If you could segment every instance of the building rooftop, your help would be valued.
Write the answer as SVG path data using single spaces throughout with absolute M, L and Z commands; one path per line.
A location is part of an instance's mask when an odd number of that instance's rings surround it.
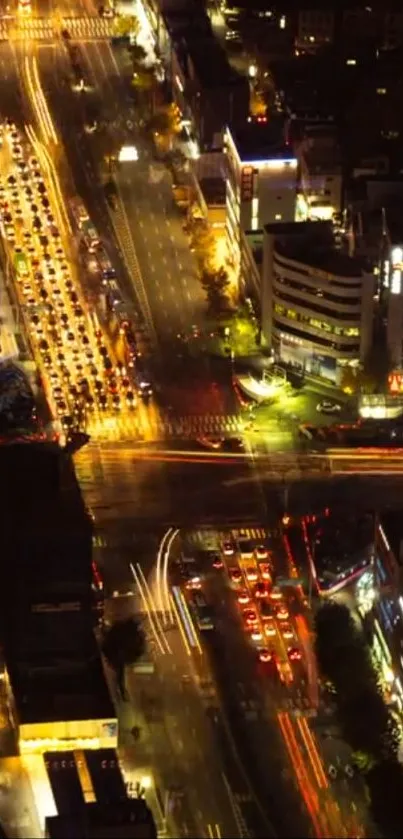
M 224 87 L 228 85 L 240 83 L 243 78 L 237 71 L 232 68 L 228 61 L 227 54 L 221 45 L 213 35 L 201 37 L 199 33 L 189 30 L 183 38 L 183 48 L 184 54 L 188 56 L 192 63 L 197 77 L 204 90 Z
M 390 511 L 383 513 L 380 517 L 380 522 L 393 554 L 399 565 L 402 565 L 403 561 L 403 519 L 401 510 Z
M 94 638 L 92 658 L 80 657 L 77 652 L 71 658 L 62 651 L 59 655 L 42 653 L 38 650 L 36 655 L 21 661 L 15 660 L 12 653 L 6 653 L 7 665 L 20 724 L 25 724 L 112 719 L 117 716 L 109 694 L 98 649 Z
M 208 206 L 214 205 L 221 206 L 225 206 L 226 202 L 226 187 L 225 180 L 222 178 L 209 177 L 211 178 L 202 178 L 199 183 L 203 196 Z
M 0 509 L 0 572 L 7 576 L 8 588 L 2 607 L 3 616 L 9 612 L 8 605 L 15 607 L 15 600 L 8 597 L 11 589 L 19 592 L 19 600 L 43 601 L 46 592 L 61 590 L 64 584 L 76 586 L 89 580 L 92 544 L 92 526 L 84 505 L 71 460 L 58 446 L 41 443 L 0 445 L 0 491 L 2 502 Z
M 265 225 L 265 232 L 275 236 L 275 249 L 278 254 L 288 258 L 339 277 L 352 278 L 361 277 L 365 269 L 365 262 L 358 258 L 354 258 L 334 248 L 332 226 L 331 222 L 314 222 L 309 221 L 272 224 Z
M 266 122 L 246 121 L 242 128 L 229 126 L 229 131 L 239 156 L 240 160 L 246 162 L 254 160 L 265 160 L 273 158 L 286 159 L 295 159 L 294 151 L 285 143 L 284 132 L 284 120 L 274 118 Z
M 156 839 L 157 831 L 151 810 L 143 799 L 128 799 L 115 806 L 106 806 L 96 803 L 87 804 L 81 811 L 67 816 L 55 816 L 47 818 L 45 824 L 45 835 L 51 839 L 103 839 L 107 836 L 112 836 L 117 839 Z

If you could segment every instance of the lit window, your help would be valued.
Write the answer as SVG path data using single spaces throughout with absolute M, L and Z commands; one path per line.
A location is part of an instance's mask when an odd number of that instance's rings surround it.
M 386 95 L 387 91 L 385 88 L 378 88 L 376 91 L 378 95 Z
M 259 204 L 259 200 L 256 196 L 252 199 L 251 206 L 252 214 L 252 218 L 257 218 L 258 216 Z
M 285 29 L 286 25 L 286 18 L 283 14 L 280 18 L 279 23 L 280 29 Z
M 356 59 L 347 59 L 346 62 L 347 65 L 350 66 L 356 66 L 357 62 Z
M 282 215 L 280 214 L 276 214 L 275 217 L 275 221 L 281 221 L 282 217 Z

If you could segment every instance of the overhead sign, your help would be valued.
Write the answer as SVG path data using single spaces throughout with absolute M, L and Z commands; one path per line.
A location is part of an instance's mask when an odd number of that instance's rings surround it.
M 245 166 L 242 168 L 241 183 L 241 201 L 252 201 L 253 193 L 253 166 Z
M 403 373 L 399 371 L 396 371 L 389 374 L 388 378 L 388 382 L 389 392 L 392 394 L 399 394 L 403 393 Z

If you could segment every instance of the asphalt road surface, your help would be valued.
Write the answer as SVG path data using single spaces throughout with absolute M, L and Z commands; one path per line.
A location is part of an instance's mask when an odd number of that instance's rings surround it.
M 189 332 L 191 324 L 201 324 L 203 317 L 203 293 L 196 274 L 197 267 L 181 225 L 181 216 L 174 207 L 170 176 L 154 162 L 147 147 L 133 126 L 133 139 L 138 149 L 139 159 L 136 163 L 122 164 L 116 174 L 116 182 L 127 216 L 156 330 L 161 341 L 171 343 L 179 332 Z M 98 91 L 102 94 L 106 91 L 116 89 L 116 74 L 117 66 L 110 46 L 105 43 L 83 45 L 83 50 Z M 160 168 L 162 177 L 156 184 L 152 180 L 152 172 Z

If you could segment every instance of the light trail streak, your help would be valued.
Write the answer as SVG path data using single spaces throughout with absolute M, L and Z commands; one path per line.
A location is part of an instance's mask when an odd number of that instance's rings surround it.
M 149 603 L 153 611 L 155 617 L 155 621 L 160 633 L 160 637 L 163 638 L 165 646 L 166 646 L 167 652 L 172 653 L 172 651 L 168 641 L 165 635 L 163 626 L 160 620 L 159 614 L 151 591 L 148 583 L 141 567 L 137 562 L 137 572 L 142 581 L 142 584 L 147 595 Z
M 42 111 L 47 128 L 47 137 L 56 145 L 58 145 L 58 139 L 54 124 L 51 117 L 50 113 L 43 90 L 39 76 L 38 65 L 35 55 L 32 59 L 32 69 L 34 81 L 37 91 L 37 98 L 41 103 L 42 107 Z
M 58 198 L 59 206 L 59 211 L 63 216 L 65 225 L 68 233 L 72 232 L 70 221 L 65 206 L 64 198 L 61 190 L 58 176 L 55 165 L 51 157 L 48 149 L 41 143 L 43 154 L 48 164 L 49 174 L 53 181 L 53 186 Z
M 278 712 L 278 719 L 280 727 L 294 770 L 300 789 L 314 828 L 317 837 L 320 839 L 325 835 L 317 817 L 318 805 L 318 799 L 310 783 L 300 752 L 292 726 L 288 717 L 284 712 Z
M 156 583 L 158 603 L 161 614 L 164 612 L 164 600 L 162 588 L 162 563 L 165 544 L 169 537 L 172 532 L 173 528 L 169 528 L 166 532 L 162 538 L 158 549 L 156 563 Z
M 162 590 L 163 598 L 165 598 L 165 613 L 167 622 L 172 622 L 172 616 L 170 604 L 169 571 L 169 565 L 170 553 L 173 543 L 181 531 L 179 529 L 175 529 L 168 538 L 163 560 L 162 577 Z
M 329 785 L 328 780 L 324 771 L 322 762 L 319 755 L 317 747 L 312 734 L 305 718 L 297 717 L 297 723 L 301 736 L 310 759 L 315 778 L 319 788 L 326 789 Z
M 179 587 L 174 586 L 172 590 L 173 598 L 181 619 L 183 621 L 182 626 L 184 627 L 190 646 L 194 649 L 198 649 L 201 653 L 201 646 L 191 617 L 182 593 Z
M 132 563 L 130 563 L 130 568 L 137 587 L 139 592 L 142 603 L 147 615 L 152 634 L 155 642 L 159 649 L 162 654 L 165 654 L 166 651 L 162 643 L 156 628 L 147 599 L 142 587 L 141 582 L 138 576 Z
M 31 126 L 25 125 L 25 130 L 34 150 L 42 169 L 47 177 L 54 207 L 57 216 L 59 229 L 63 231 L 65 237 L 67 250 L 69 248 L 70 242 L 71 226 L 68 218 L 60 188 L 56 170 L 47 150 L 39 140 L 34 130 Z
M 29 57 L 25 55 L 24 63 L 25 87 L 26 85 L 32 106 L 39 124 L 40 129 L 43 136 L 46 141 L 49 139 L 49 128 L 46 121 L 46 116 L 43 111 L 43 104 L 40 100 L 33 81 L 32 74 L 32 70 Z
M 171 599 L 171 603 L 173 612 L 174 613 L 179 630 L 187 655 L 191 657 L 191 647 L 187 636 L 182 623 L 181 617 L 179 613 L 178 607 L 173 596 L 170 595 Z
M 213 824 L 215 825 L 209 824 L 207 826 L 207 830 L 209 839 L 221 839 L 222 836 L 219 824 Z

